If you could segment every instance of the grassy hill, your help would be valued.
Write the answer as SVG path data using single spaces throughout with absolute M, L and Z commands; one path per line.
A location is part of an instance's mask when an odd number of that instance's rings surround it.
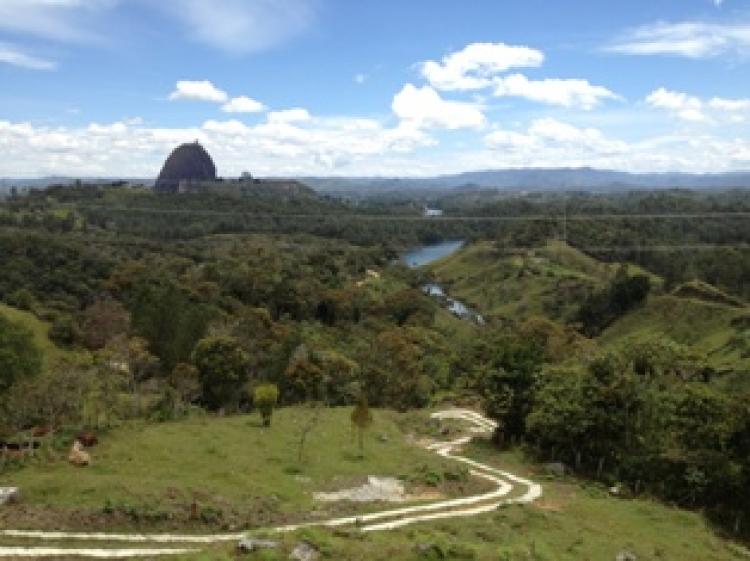
M 458 252 L 432 264 L 429 269 L 439 281 L 446 284 L 452 296 L 464 301 L 488 317 L 503 318 L 521 321 L 532 316 L 543 316 L 562 320 L 569 319 L 579 298 L 592 289 L 602 286 L 616 269 L 617 265 L 601 263 L 562 242 L 550 241 L 546 246 L 540 249 L 511 253 L 496 247 L 492 242 L 481 242 L 470 245 Z
M 680 297 L 675 294 L 687 294 L 686 290 L 679 288 L 673 294 L 652 296 L 644 306 L 631 312 L 617 321 L 602 334 L 600 341 L 606 346 L 616 346 L 632 341 L 640 342 L 664 336 L 706 354 L 711 365 L 720 369 L 733 368 L 750 358 L 750 308 L 689 297 Z M 712 294 L 719 292 L 713 289 Z
M 378 410 L 364 459 L 358 457 L 349 436 L 348 409 L 323 409 L 319 425 L 311 434 L 304 464 L 296 461 L 296 439 L 310 412 L 302 407 L 278 410 L 271 429 L 260 428 L 258 417 L 198 418 L 163 424 L 129 424 L 104 435 L 101 446 L 93 449 L 94 465 L 89 468 L 74 468 L 63 461 L 37 463 L 0 478 L 0 485 L 11 482 L 22 486 L 24 504 L 0 511 L 0 527 L 108 529 L 137 528 L 150 532 L 179 527 L 181 532 L 269 527 L 279 523 L 328 517 L 383 507 L 377 505 L 313 504 L 311 491 L 344 488 L 370 474 L 410 476 L 455 465 L 416 446 L 406 435 L 413 430 L 429 433 L 425 412 L 402 415 Z M 484 515 L 416 524 L 396 531 L 362 534 L 354 528 L 301 530 L 292 534 L 268 536 L 282 541 L 281 549 L 255 554 L 248 559 L 284 560 L 298 541 L 308 540 L 319 548 L 324 559 L 388 561 L 411 561 L 441 559 L 488 561 L 556 561 L 613 560 L 620 551 L 632 551 L 639 560 L 722 561 L 746 559 L 750 551 L 715 534 L 701 515 L 646 500 L 628 500 L 611 497 L 604 487 L 570 478 L 552 478 L 518 452 L 499 452 L 486 441 L 477 440 L 464 453 L 480 461 L 543 483 L 544 496 L 534 505 L 505 507 Z M 234 544 L 230 543 L 178 558 L 186 561 L 236 559 Z M 192 500 L 198 503 L 198 520 L 185 522 Z M 22 545 L 24 540 L 0 537 L 0 545 Z M 439 488 L 443 493 L 469 494 L 473 489 Z
M 75 468 L 66 462 L 67 447 L 51 454 L 52 462 L 45 451 L 20 470 L 0 473 L 0 485 L 21 486 L 24 498 L 23 511 L 0 511 L 0 526 L 80 529 L 129 527 L 146 524 L 148 529 L 202 525 L 217 530 L 225 526 L 258 527 L 340 515 L 348 506 L 314 503 L 312 491 L 330 491 L 361 484 L 368 475 L 402 477 L 412 482 L 416 491 L 424 486 L 427 473 L 457 472 L 457 466 L 412 443 L 399 426 L 400 415 L 390 411 L 374 411 L 374 423 L 366 436 L 364 458 L 359 453 L 349 419 L 351 408 L 318 409 L 318 419 L 307 437 L 301 462 L 298 456 L 302 428 L 312 423 L 316 411 L 305 406 L 277 410 L 271 428 L 262 428 L 259 416 L 199 417 L 162 424 L 131 422 L 100 436 L 101 444 L 91 450 L 93 461 L 89 468 Z M 438 488 L 439 492 L 466 494 L 486 488 L 483 482 L 472 479 Z M 200 505 L 199 520 L 190 520 L 192 500 Z M 362 506 L 348 505 L 358 513 Z

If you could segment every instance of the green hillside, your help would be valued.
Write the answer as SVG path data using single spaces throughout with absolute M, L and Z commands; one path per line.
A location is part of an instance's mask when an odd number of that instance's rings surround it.
M 532 316 L 544 316 L 560 320 L 569 320 L 575 309 L 575 304 L 588 292 L 603 285 L 616 270 L 617 264 L 604 264 L 562 242 L 550 241 L 543 248 L 521 252 L 510 252 L 498 247 L 491 242 L 481 242 L 470 245 L 458 252 L 432 264 L 429 268 L 438 281 L 446 284 L 452 296 L 464 301 L 488 317 L 502 318 L 521 321 Z
M 629 341 L 643 342 L 659 337 L 667 337 L 676 342 L 690 347 L 706 355 L 710 364 L 719 369 L 733 368 L 750 357 L 750 309 L 746 307 L 731 306 L 719 303 L 672 295 L 652 296 L 644 306 L 631 312 L 617 321 L 604 332 L 600 340 L 605 346 L 617 346 Z M 677 294 L 682 293 L 678 288 Z

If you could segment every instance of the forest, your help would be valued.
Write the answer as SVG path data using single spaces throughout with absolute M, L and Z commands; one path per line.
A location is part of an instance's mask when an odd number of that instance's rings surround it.
M 397 200 L 381 197 L 350 201 L 309 192 L 170 195 L 124 185 L 76 185 L 17 193 L 0 202 L 0 441 L 24 442 L 35 428 L 52 427 L 67 435 L 108 428 L 127 418 L 159 423 L 204 412 L 214 416 L 263 409 L 269 420 L 274 407 L 314 403 L 332 407 L 356 404 L 405 411 L 449 403 L 478 405 L 499 425 L 492 442 L 501 449 L 518 449 L 541 462 L 562 462 L 579 476 L 606 483 L 628 496 L 647 496 L 705 513 L 722 533 L 750 539 L 750 327 L 750 220 L 750 195 L 747 191 L 524 194 L 465 189 L 423 200 Z M 466 240 L 466 249 L 434 266 L 410 269 L 397 259 L 405 249 L 442 240 Z M 421 288 L 429 281 L 440 282 L 468 299 L 489 321 L 482 327 L 455 317 Z M 675 316 L 664 329 L 651 332 L 657 304 L 676 301 L 670 310 L 696 310 L 696 316 Z M 538 289 L 526 307 L 507 311 L 503 306 Z M 21 462 L 3 457 L 2 471 L 20 470 Z M 442 218 L 424 218 L 425 205 L 444 210 Z M 473 266 L 494 266 L 492 274 L 472 276 Z M 475 264 L 469 261 L 472 248 L 487 248 Z M 719 346 L 701 346 L 730 332 Z M 30 317 L 46 330 L 41 338 L 31 323 Z M 517 285 L 519 298 L 502 296 Z

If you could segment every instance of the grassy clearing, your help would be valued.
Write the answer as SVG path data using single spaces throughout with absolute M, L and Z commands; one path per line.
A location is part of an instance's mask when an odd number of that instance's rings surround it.
M 366 441 L 364 458 L 360 456 L 351 432 L 348 408 L 321 409 L 319 424 L 309 433 L 302 462 L 297 461 L 301 428 L 308 423 L 313 413 L 310 408 L 296 407 L 277 410 L 270 429 L 261 428 L 259 416 L 241 416 L 221 418 L 205 417 L 161 424 L 129 423 L 102 436 L 100 445 L 92 450 L 93 466 L 77 469 L 67 463 L 62 455 L 54 461 L 33 463 L 20 470 L 0 475 L 0 484 L 21 486 L 25 506 L 61 512 L 61 523 L 75 526 L 75 520 L 66 520 L 62 512 L 74 508 L 89 514 L 111 515 L 115 523 L 150 522 L 179 527 L 188 520 L 193 499 L 201 505 L 200 522 L 215 529 L 227 526 L 253 527 L 318 516 L 325 517 L 340 514 L 340 506 L 314 504 L 312 491 L 334 490 L 359 484 L 369 475 L 404 477 L 416 486 L 423 484 L 427 473 L 455 470 L 455 465 L 409 442 L 397 423 L 399 414 L 378 410 Z M 446 486 L 440 489 L 447 493 L 464 493 L 476 484 L 470 479 L 466 488 Z M 12 511 L 4 520 L 0 511 L 0 525 L 13 523 Z M 43 526 L 54 524 L 54 520 L 44 516 L 37 521 Z M 356 511 L 362 506 L 346 505 Z

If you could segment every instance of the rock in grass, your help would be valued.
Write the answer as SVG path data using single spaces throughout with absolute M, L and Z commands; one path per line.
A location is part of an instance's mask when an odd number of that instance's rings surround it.
M 295 547 L 290 556 L 290 559 L 294 561 L 317 561 L 320 557 L 320 553 L 314 545 L 308 542 L 302 542 Z
M 280 544 L 278 541 L 266 540 L 261 540 L 246 536 L 239 541 L 238 546 L 238 550 L 245 553 L 249 553 L 265 549 L 274 549 L 278 548 Z
M 616 555 L 615 561 L 638 561 L 637 557 L 632 551 L 624 550 Z
M 11 503 L 18 502 L 20 499 L 20 491 L 18 487 L 0 487 L 0 506 Z

